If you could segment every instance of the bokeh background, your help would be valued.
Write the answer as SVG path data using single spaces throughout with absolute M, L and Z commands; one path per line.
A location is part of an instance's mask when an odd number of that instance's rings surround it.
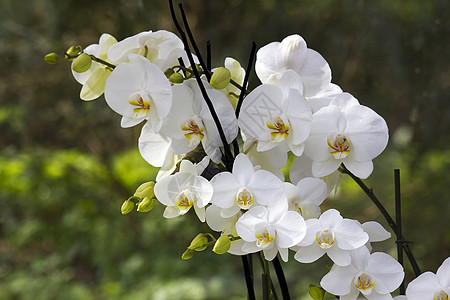
M 148 214 L 133 213 L 124 217 L 120 213 L 120 205 L 140 183 L 154 178 L 156 171 L 139 156 L 136 143 L 141 128 L 120 129 L 120 117 L 109 109 L 102 97 L 96 101 L 84 102 L 79 99 L 80 85 L 72 78 L 69 63 L 48 65 L 42 60 L 45 54 L 51 52 L 63 53 L 69 46 L 97 43 L 100 35 L 107 31 L 119 40 L 142 31 L 163 29 L 175 31 L 169 14 L 167 1 L 151 0 L 29 0 L 25 1 L 1 0 L 0 5 L 0 299 L 245 299 L 245 286 L 239 258 L 229 255 L 218 256 L 210 251 L 199 253 L 187 262 L 179 257 L 196 233 L 208 231 L 193 215 L 170 220 L 163 219 L 161 205 Z M 212 44 L 214 65 L 221 65 L 226 56 L 232 56 L 246 65 L 252 41 L 261 46 L 294 33 L 302 35 L 310 47 L 321 53 L 331 65 L 333 81 L 384 117 L 390 129 L 390 142 L 385 152 L 375 160 L 375 171 L 366 181 L 390 212 L 394 213 L 393 168 L 401 168 L 404 230 L 407 239 L 415 242 L 412 248 L 422 270 L 435 271 L 444 259 L 450 255 L 449 205 L 450 129 L 450 2 L 446 0 L 319 0 L 253 0 L 185 0 L 184 4 L 197 42 L 203 46 L 209 39 Z M 343 176 L 337 195 L 325 202 L 323 209 L 335 206 L 345 216 L 363 222 L 374 219 L 388 227 L 375 208 L 353 182 Z M 317 264 L 307 265 L 291 261 L 284 265 L 294 299 L 307 299 L 308 284 L 318 284 L 331 262 L 323 257 Z M 394 238 L 375 246 L 375 250 L 384 250 L 395 256 Z M 410 266 L 406 262 L 407 282 L 413 278 Z M 256 283 L 260 282 L 258 264 L 255 260 Z M 252 73 L 251 86 L 258 84 L 256 76 Z

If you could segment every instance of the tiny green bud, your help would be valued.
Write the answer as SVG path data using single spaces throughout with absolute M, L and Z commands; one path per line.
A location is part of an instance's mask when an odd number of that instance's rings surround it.
M 217 240 L 214 246 L 212 251 L 218 254 L 223 254 L 227 252 L 230 248 L 231 244 L 231 241 L 228 235 L 221 235 Z
M 137 209 L 138 212 L 147 212 L 153 209 L 154 205 L 154 200 L 148 197 L 146 197 L 140 202 L 139 203 Z
M 173 69 L 172 68 L 168 68 L 164 73 L 167 78 L 168 78 L 173 74 L 175 73 Z
M 134 208 L 134 202 L 128 199 L 129 200 L 124 201 L 121 207 L 121 211 L 123 215 L 125 215 L 131 212 Z
M 185 260 L 187 260 L 193 257 L 195 253 L 195 251 L 191 249 L 187 249 L 182 255 L 182 259 Z
M 92 59 L 89 54 L 83 53 L 82 53 L 73 61 L 72 68 L 75 72 L 80 73 L 86 72 L 91 67 L 92 63 Z
M 59 60 L 59 58 L 57 54 L 55 53 L 51 53 L 47 54 L 44 58 L 44 60 L 49 64 L 56 64 Z
M 201 251 L 205 250 L 207 246 L 208 240 L 206 235 L 202 233 L 200 233 L 193 239 L 189 247 L 187 248 L 189 249 L 197 251 Z
M 183 83 L 184 79 L 183 75 L 179 73 L 174 73 L 169 76 L 169 81 L 173 83 Z
M 210 83 L 212 87 L 219 90 L 224 88 L 227 87 L 230 82 L 231 78 L 231 73 L 227 68 L 223 67 L 219 67 L 212 75 L 211 78 Z
M 134 196 L 141 198 L 150 197 L 148 198 L 153 198 L 154 196 L 154 187 L 155 183 L 153 181 L 149 181 L 144 183 L 139 186 L 134 194 Z
M 203 72 L 203 70 L 200 64 L 195 64 L 196 68 L 199 73 Z
M 71 61 L 82 52 L 82 50 L 80 46 L 71 46 L 66 52 L 66 53 L 65 57 L 70 61 Z
M 323 300 L 324 298 L 324 290 L 321 288 L 317 286 L 310 284 L 309 289 L 309 295 L 315 300 Z

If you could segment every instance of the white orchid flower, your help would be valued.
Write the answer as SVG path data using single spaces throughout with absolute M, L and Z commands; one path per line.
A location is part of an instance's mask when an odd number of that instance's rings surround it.
M 256 74 L 263 84 L 267 84 L 276 85 L 284 73 L 288 70 L 293 70 L 300 76 L 303 86 L 304 95 L 307 99 L 311 97 L 324 97 L 340 93 L 341 89 L 336 85 L 331 83 L 331 70 L 325 59 L 317 52 L 307 47 L 306 43 L 302 37 L 298 35 L 292 35 L 285 38 L 280 42 L 273 42 L 266 45 L 258 50 L 255 68 Z
M 340 299 L 351 300 L 357 299 L 360 293 L 366 298 L 370 300 L 392 300 L 390 293 L 397 289 L 403 280 L 404 276 L 403 267 L 393 258 L 388 254 L 379 252 L 371 254 L 366 247 L 362 247 L 357 250 L 353 251 L 351 257 L 351 264 L 344 266 L 334 265 L 328 274 L 323 277 L 320 283 L 323 288 L 331 294 L 340 296 Z
M 239 117 L 239 126 L 248 136 L 258 141 L 257 151 L 266 151 L 276 147 L 279 147 L 287 153 L 290 149 L 295 155 L 299 156 L 303 153 L 304 145 L 303 143 L 309 135 L 311 127 L 312 113 L 308 103 L 304 99 L 298 75 L 289 69 L 283 76 L 277 86 L 265 84 L 258 87 L 248 95 L 242 105 Z
M 421 300 L 425 299 L 442 300 L 448 300 L 450 293 L 450 257 L 445 259 L 435 274 L 431 272 L 426 272 L 420 275 L 408 284 L 406 291 L 406 295 L 409 300 Z
M 109 49 L 108 54 L 109 59 L 116 64 L 128 62 L 128 55 L 131 53 L 138 54 L 146 58 L 156 65 L 163 71 L 176 65 L 178 65 L 178 58 L 182 57 L 185 64 L 189 67 L 189 62 L 185 53 L 183 44 L 180 38 L 171 32 L 164 30 L 160 30 L 154 32 L 150 31 L 138 33 L 119 42 Z
M 201 222 L 205 222 L 205 207 L 211 200 L 213 193 L 213 188 L 209 181 L 198 175 L 204 170 L 204 163 L 198 168 L 191 162 L 187 160 L 182 160 L 180 167 L 180 171 L 174 175 L 166 176 L 155 184 L 154 190 L 156 198 L 163 204 L 167 206 L 164 212 L 164 217 L 168 218 L 172 218 L 186 214 L 192 206 Z
M 286 182 L 284 184 L 286 195 L 288 199 L 289 210 L 295 211 L 299 213 L 306 219 L 314 218 L 318 218 L 321 212 L 319 205 L 324 201 L 327 196 L 327 187 L 326 183 L 322 180 L 317 178 L 308 177 L 301 180 L 296 185 Z
M 171 148 L 174 154 L 185 154 L 195 149 L 201 143 L 206 153 L 215 163 L 219 163 L 221 159 L 221 153 L 219 147 L 223 146 L 218 130 L 207 105 L 194 78 L 186 81 L 181 85 L 176 85 L 172 87 L 173 91 L 173 101 L 172 108 L 163 125 L 162 132 L 172 139 Z M 223 93 L 212 88 L 208 83 L 204 82 L 205 87 L 220 121 L 228 144 L 237 136 L 237 122 L 234 111 L 232 106 Z
M 83 100 L 93 100 L 98 98 L 104 93 L 106 80 L 111 73 L 112 69 L 101 63 L 93 61 L 91 67 L 86 71 L 82 73 L 79 73 L 72 70 L 72 73 L 75 79 L 83 86 L 80 93 L 80 98 Z M 99 44 L 91 44 L 82 51 L 88 54 L 95 56 L 107 62 L 111 63 L 107 56 L 108 49 L 118 41 L 111 35 L 105 33 L 100 36 Z
M 373 170 L 373 165 L 372 160 L 380 154 L 386 147 L 388 140 L 388 129 L 386 123 L 382 117 L 369 108 L 361 105 L 349 105 L 342 107 L 335 105 L 330 105 L 321 109 L 313 115 L 313 122 L 310 135 L 305 144 L 305 155 L 309 157 L 313 161 L 312 170 L 314 177 L 322 177 L 330 174 L 339 168 L 342 163 L 355 175 L 360 178 L 367 178 Z
M 247 253 L 251 253 L 263 251 L 265 259 L 269 261 L 273 260 L 279 251 L 284 262 L 288 261 L 288 248 L 293 246 L 301 241 L 304 237 L 306 233 L 306 225 L 304 219 L 296 212 L 287 210 L 287 204 L 278 203 L 269 207 L 259 206 L 253 207 L 241 216 L 236 224 L 236 230 L 239 235 L 245 242 L 242 246 L 242 250 Z
M 367 241 L 366 246 L 371 252 L 372 248 L 371 243 L 376 242 L 380 242 L 388 239 L 392 236 L 391 235 L 382 225 L 375 221 L 370 221 L 363 223 L 361 226 L 366 233 L 368 234 L 369 238 L 368 243 Z
M 235 159 L 232 172 L 222 172 L 216 175 L 210 180 L 214 188 L 214 193 L 212 203 L 222 209 L 221 214 L 223 218 L 234 216 L 242 209 L 248 209 L 256 204 L 266 206 L 275 201 L 287 201 L 284 194 L 283 183 L 273 174 L 265 170 L 259 170 L 255 171 L 253 165 L 246 155 L 241 153 Z
M 365 245 L 369 238 L 367 233 L 365 233 L 359 224 L 353 220 L 343 218 L 338 211 L 334 209 L 326 210 L 318 219 L 308 219 L 306 222 L 308 229 L 305 239 L 298 244 L 299 248 L 294 257 L 298 261 L 304 263 L 310 263 L 315 261 L 326 253 L 335 264 L 342 266 L 348 265 L 351 261 L 350 252 Z
M 123 116 L 121 123 L 121 127 L 131 127 L 145 120 L 149 121 L 153 130 L 157 133 L 160 129 L 164 119 L 169 113 L 172 103 L 172 90 L 169 81 L 161 70 L 147 59 L 141 56 L 134 54 L 130 54 L 129 57 L 130 62 L 118 65 L 107 79 L 105 89 L 105 98 L 107 103 L 114 111 Z

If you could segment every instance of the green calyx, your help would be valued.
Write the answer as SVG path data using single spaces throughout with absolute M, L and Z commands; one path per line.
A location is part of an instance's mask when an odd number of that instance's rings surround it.
M 55 53 L 51 53 L 47 54 L 44 58 L 44 60 L 49 64 L 55 64 L 59 62 L 59 58 L 57 54 Z
M 137 211 L 139 212 L 143 212 L 144 213 L 149 211 L 152 210 L 155 204 L 154 199 L 148 198 L 150 197 L 145 197 L 143 200 L 138 203 Z
M 217 254 L 223 254 L 227 252 L 230 249 L 231 245 L 231 241 L 229 236 L 227 235 L 221 235 L 217 240 L 215 243 L 212 251 L 216 253 Z
M 154 188 L 155 184 L 153 181 L 149 181 L 149 182 L 142 183 L 136 190 L 134 194 L 134 196 L 141 198 L 149 197 L 150 198 L 154 198 L 155 194 L 154 193 Z
M 129 200 L 124 201 L 121 207 L 121 212 L 124 216 L 125 215 L 129 213 L 133 210 L 135 205 L 134 202 L 128 199 Z

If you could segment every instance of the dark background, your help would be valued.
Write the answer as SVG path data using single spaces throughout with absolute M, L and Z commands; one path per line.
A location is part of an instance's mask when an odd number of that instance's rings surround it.
M 42 57 L 49 52 L 63 53 L 71 45 L 87 45 L 97 43 L 101 33 L 108 32 L 119 40 L 142 31 L 165 29 L 175 32 L 166 1 L 126 0 L 75 1 L 35 0 L 24 1 L 2 0 L 0 8 L 0 299 L 245 299 L 245 286 L 239 258 L 229 255 L 219 256 L 209 251 L 199 253 L 189 261 L 181 261 L 180 256 L 193 237 L 208 228 L 196 221 L 195 215 L 169 220 L 163 218 L 161 205 L 148 214 L 133 213 L 124 217 L 120 213 L 120 205 L 140 183 L 153 179 L 155 172 L 139 155 L 136 143 L 141 128 L 120 129 L 120 117 L 108 108 L 102 97 L 96 101 L 84 102 L 79 99 L 80 86 L 72 77 L 69 64 L 46 65 Z M 404 230 L 406 238 L 415 242 L 412 248 L 423 271 L 436 269 L 450 253 L 449 213 L 450 119 L 449 89 L 450 25 L 450 2 L 446 0 L 382 0 L 374 1 L 350 0 L 292 1 L 259 0 L 251 1 L 188 0 L 183 2 L 196 40 L 202 47 L 211 39 L 214 65 L 220 66 L 227 55 L 246 65 L 252 40 L 260 47 L 294 33 L 302 35 L 310 47 L 323 55 L 332 69 L 334 82 L 385 118 L 390 129 L 390 142 L 385 152 L 375 160 L 375 172 L 366 181 L 393 215 L 393 168 L 401 168 Z M 344 177 L 336 196 L 326 201 L 323 208 L 336 207 L 345 216 L 363 222 L 374 219 L 388 227 L 376 209 L 354 183 Z M 330 261 L 324 258 L 312 265 L 299 264 L 292 258 L 285 267 L 292 294 L 298 299 L 307 299 L 308 283 L 318 284 Z M 374 248 L 396 255 L 394 239 L 390 239 Z M 406 263 L 407 281 L 413 279 L 410 266 Z M 252 73 L 251 86 L 258 85 L 257 77 Z

